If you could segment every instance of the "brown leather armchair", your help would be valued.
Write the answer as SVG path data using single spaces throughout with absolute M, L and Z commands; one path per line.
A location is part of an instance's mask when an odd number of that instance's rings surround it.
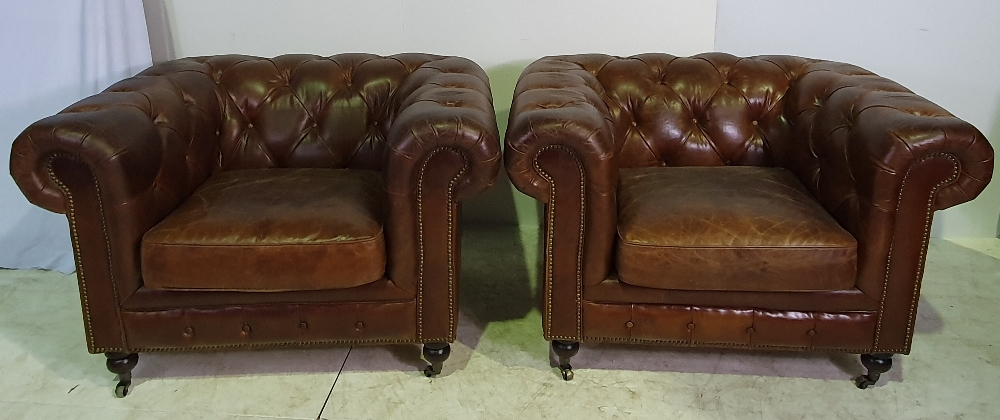
M 993 148 L 976 128 L 893 82 L 852 65 L 788 56 L 740 58 L 718 52 L 686 58 L 654 53 L 625 58 L 597 55 L 546 57 L 528 66 L 517 84 L 506 137 L 505 165 L 514 186 L 545 204 L 543 330 L 558 357 L 564 379 L 573 378 L 570 362 L 581 341 L 756 349 L 807 350 L 858 353 L 869 372 L 856 380 L 865 389 L 891 367 L 891 354 L 909 352 L 933 212 L 973 199 L 990 181 L 993 167 Z
M 10 172 L 29 201 L 69 217 L 89 352 L 106 354 L 108 368 L 120 376 L 116 394 L 125 396 L 139 352 L 398 343 L 424 343 L 428 377 L 439 372 L 456 334 L 460 201 L 492 185 L 499 166 L 499 140 L 487 75 L 478 65 L 464 58 L 411 54 L 382 57 L 362 53 L 330 56 L 286 55 L 270 59 L 235 55 L 181 59 L 156 65 L 27 128 L 13 143 Z

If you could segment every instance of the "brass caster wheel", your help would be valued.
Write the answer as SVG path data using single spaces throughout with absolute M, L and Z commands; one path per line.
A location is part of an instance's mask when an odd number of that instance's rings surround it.
M 434 367 L 429 365 L 425 368 L 423 372 L 425 376 L 429 378 L 434 377 L 440 374 L 440 370 L 435 370 Z
M 132 381 L 120 381 L 115 388 L 115 394 L 117 398 L 123 398 L 128 395 L 130 386 Z
M 872 380 L 866 375 L 861 375 L 855 378 L 855 382 L 856 386 L 860 389 L 865 389 L 875 384 L 877 381 Z
M 572 367 L 560 367 L 561 373 L 562 378 L 566 381 L 568 381 L 573 380 L 574 376 L 573 372 Z

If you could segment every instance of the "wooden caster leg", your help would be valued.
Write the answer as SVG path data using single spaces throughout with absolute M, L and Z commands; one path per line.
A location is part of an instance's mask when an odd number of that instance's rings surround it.
M 580 346 L 580 342 L 573 342 L 553 340 L 551 344 L 552 349 L 559 359 L 559 368 L 563 379 L 567 381 L 572 380 L 574 376 L 571 364 L 570 363 L 570 359 L 578 353 Z
M 422 351 L 424 358 L 431 364 L 424 369 L 425 376 L 432 377 L 441 374 L 443 362 L 450 356 L 450 344 L 446 343 L 425 343 Z
M 118 398 L 122 398 L 128 395 L 132 377 L 131 374 L 132 369 L 138 364 L 138 353 L 105 353 L 107 360 L 106 365 L 109 371 L 117 375 L 118 383 L 115 388 L 115 394 Z
M 863 389 L 875 384 L 882 374 L 890 370 L 892 366 L 892 354 L 861 354 L 861 359 L 862 363 L 867 369 L 867 374 L 859 376 L 855 379 L 855 383 L 858 388 Z

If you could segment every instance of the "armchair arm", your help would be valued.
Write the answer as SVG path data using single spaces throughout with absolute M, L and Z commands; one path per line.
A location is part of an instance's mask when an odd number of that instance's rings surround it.
M 213 166 L 213 152 L 217 155 L 218 143 L 211 141 L 218 124 L 202 118 L 192 118 L 188 109 L 192 104 L 186 102 L 176 86 L 165 79 L 153 77 L 139 77 L 123 80 L 103 93 L 86 98 L 55 115 L 36 122 L 23 131 L 13 143 L 10 165 L 11 175 L 30 202 L 53 212 L 64 213 L 68 210 L 66 196 L 49 172 L 52 159 L 58 155 L 85 163 L 99 183 L 105 201 L 120 204 L 133 201 L 151 192 L 167 213 L 209 174 Z M 208 111 L 199 111 L 203 118 L 212 114 Z
M 909 351 L 916 305 L 933 211 L 949 207 L 975 198 L 989 182 L 993 169 L 993 149 L 976 128 L 901 86 L 856 67 L 830 62 L 816 62 L 810 66 L 789 92 L 786 108 L 796 138 L 803 140 L 785 159 L 785 164 L 796 173 L 824 206 L 858 241 L 858 288 L 881 305 L 875 352 L 904 353 Z
M 116 84 L 103 93 L 85 99 L 54 116 L 43 119 L 28 127 L 13 143 L 10 165 L 11 175 L 29 201 L 54 212 L 66 213 L 70 225 L 89 349 L 93 353 L 123 351 L 127 349 L 118 313 L 121 302 L 141 286 L 138 252 L 142 235 L 187 197 L 209 174 L 218 158 L 218 142 L 211 139 L 217 134 L 218 111 L 202 111 L 187 101 L 173 82 L 159 77 L 136 77 Z M 207 95 L 216 97 L 213 89 Z
M 573 57 L 548 57 L 537 61 L 524 70 L 516 87 L 506 136 L 505 163 L 510 180 L 519 190 L 546 204 L 543 332 L 546 339 L 577 341 L 582 339 L 581 297 L 584 284 L 595 284 L 605 279 L 611 270 L 617 208 L 615 197 L 618 179 L 617 147 L 615 143 L 615 125 L 611 112 L 602 97 L 603 89 L 589 68 L 598 68 L 610 60 L 611 56 L 588 55 Z M 553 312 L 552 308 L 578 308 Z
M 12 177 L 30 202 L 53 212 L 67 213 L 67 198 L 49 171 L 52 158 L 59 156 L 82 161 L 98 176 L 105 181 L 102 190 L 116 198 L 127 198 L 149 186 L 155 174 L 149 171 L 157 167 L 162 154 L 156 129 L 149 117 L 135 106 L 138 102 L 133 94 L 118 99 L 123 106 L 104 107 L 100 105 L 88 107 L 85 103 L 93 103 L 105 98 L 88 98 L 57 115 L 43 119 L 29 126 L 13 143 L 10 166 Z
M 618 170 L 614 137 L 614 124 L 609 110 L 598 92 L 603 90 L 594 75 L 583 69 L 581 65 L 553 57 L 538 60 L 525 69 L 515 89 L 506 137 L 505 162 L 508 174 L 512 182 L 518 189 L 542 202 L 550 202 L 549 184 L 534 167 L 540 152 L 558 146 L 569 152 L 583 165 L 589 190 L 602 193 L 613 193 L 617 186 Z
M 464 58 L 450 57 L 426 63 L 408 77 L 397 93 L 400 97 L 398 115 L 389 127 L 387 162 L 385 166 L 387 191 L 396 194 L 407 194 L 413 191 L 420 175 L 420 165 L 439 149 L 449 149 L 461 154 L 468 167 L 457 179 L 454 186 L 455 197 L 459 200 L 485 190 L 494 183 L 500 162 L 499 137 L 487 76 L 479 66 Z
M 934 198 L 934 210 L 944 209 L 973 199 L 984 189 L 991 177 L 993 169 L 993 154 L 991 145 L 976 128 L 894 82 L 850 65 L 831 62 L 812 63 L 789 92 L 789 103 L 786 109 L 798 138 L 809 139 L 808 150 L 802 148 L 795 154 L 812 153 L 814 159 L 791 159 L 785 164 L 796 168 L 804 183 L 818 193 L 820 200 L 833 199 L 843 204 L 845 188 L 853 188 L 855 194 L 882 208 L 894 207 L 898 189 L 913 164 L 936 155 L 948 155 L 958 163 L 958 176 L 938 188 Z M 828 201 L 828 209 L 836 208 L 837 203 Z
M 396 92 L 399 109 L 389 128 L 386 161 L 384 168 L 386 189 L 389 194 L 389 214 L 386 219 L 388 259 L 387 274 L 398 286 L 416 293 L 418 315 L 417 340 L 421 342 L 452 342 L 455 338 L 457 322 L 457 275 L 460 270 L 458 221 L 460 212 L 460 200 L 486 189 L 494 183 L 500 162 L 499 138 L 487 76 L 477 64 L 463 58 L 449 57 L 425 63 L 411 74 Z M 435 304 L 424 304 L 427 299 Z

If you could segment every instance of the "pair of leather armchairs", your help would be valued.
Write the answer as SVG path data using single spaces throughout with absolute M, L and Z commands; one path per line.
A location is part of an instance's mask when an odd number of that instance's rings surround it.
M 106 354 L 108 368 L 119 376 L 117 396 L 126 395 L 138 352 L 352 344 L 423 343 L 428 377 L 440 372 L 456 332 L 460 201 L 492 185 L 500 164 L 499 137 L 486 73 L 467 59 L 418 54 L 389 56 L 348 54 L 326 57 L 291 55 L 270 59 L 242 56 L 188 58 L 159 64 L 26 129 L 13 145 L 11 173 L 30 202 L 67 215 L 70 224 L 89 352 Z M 652 54 L 627 58 L 594 55 L 543 58 L 526 69 L 517 85 L 507 134 L 505 162 L 511 180 L 520 190 L 545 203 L 543 331 L 559 358 L 564 379 L 573 377 L 569 361 L 583 340 L 861 353 L 870 373 L 858 384 L 866 386 L 889 367 L 888 354 L 908 352 L 932 211 L 970 200 L 989 182 L 993 150 L 977 130 L 896 84 L 850 65 L 791 57 L 739 58 L 718 53 L 686 58 Z

